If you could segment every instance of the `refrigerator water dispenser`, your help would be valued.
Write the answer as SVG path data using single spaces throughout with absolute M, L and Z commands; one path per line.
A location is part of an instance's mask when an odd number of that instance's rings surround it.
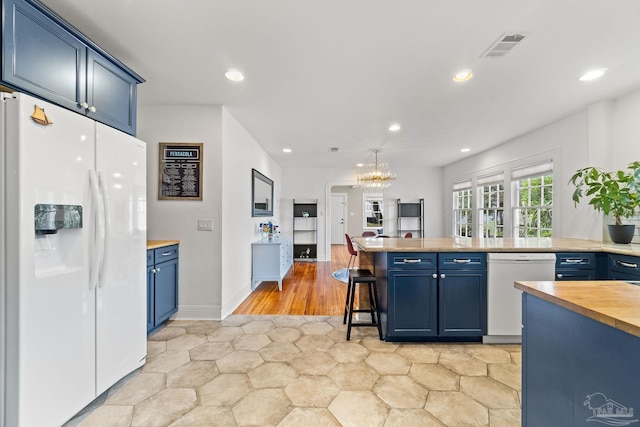
M 82 206 L 74 205 L 37 204 L 36 204 L 34 208 L 34 227 L 36 235 L 50 234 L 54 234 L 63 229 L 73 229 L 82 228 L 83 221 L 82 214 Z

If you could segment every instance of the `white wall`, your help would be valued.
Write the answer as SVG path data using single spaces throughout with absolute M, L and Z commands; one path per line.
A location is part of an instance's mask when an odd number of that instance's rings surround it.
M 293 214 L 292 207 L 293 199 L 318 199 L 318 261 L 330 260 L 330 245 L 325 244 L 330 239 L 327 214 L 330 210 L 330 194 L 333 187 L 357 184 L 355 167 L 351 169 L 301 169 L 295 168 L 282 170 L 282 206 L 281 217 L 283 229 L 290 233 L 292 229 Z M 398 177 L 391 187 L 384 192 L 384 201 L 385 223 L 384 232 L 392 234 L 396 231 L 396 199 L 400 198 L 404 201 L 410 202 L 425 198 L 425 231 L 426 237 L 438 237 L 442 234 L 443 212 L 440 202 L 443 198 L 442 189 L 442 168 L 419 169 L 415 168 L 397 169 L 390 165 Z M 354 218 L 349 216 L 349 229 Z
M 613 168 L 618 169 L 624 168 L 633 161 L 640 160 L 640 90 L 616 100 L 613 106 L 613 113 L 615 120 L 613 123 L 613 139 L 614 143 L 613 156 Z
M 251 242 L 259 239 L 258 224 L 270 219 L 279 225 L 282 206 L 280 197 L 283 180 L 280 166 L 270 157 L 258 143 L 223 106 L 222 111 L 222 148 L 221 153 L 222 181 L 222 195 L 219 206 L 222 212 L 222 251 L 221 255 L 222 275 L 222 302 L 221 313 L 222 319 L 230 314 L 251 293 Z M 252 167 L 274 181 L 274 218 L 251 218 L 251 171 Z
M 175 317 L 186 318 L 220 318 L 221 302 L 221 261 L 222 251 L 220 226 L 222 222 L 220 202 L 222 196 L 221 187 L 221 107 L 213 106 L 153 106 L 141 105 L 138 110 L 138 137 L 147 142 L 147 153 L 148 239 L 180 239 L 179 282 L 179 310 Z M 203 201 L 180 201 L 158 200 L 158 162 L 160 142 L 203 142 Z M 214 230 L 209 232 L 197 230 L 197 219 L 213 219 Z

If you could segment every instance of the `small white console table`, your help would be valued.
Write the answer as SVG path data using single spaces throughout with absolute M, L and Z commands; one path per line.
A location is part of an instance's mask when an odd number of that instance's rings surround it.
M 252 290 L 254 290 L 258 282 L 265 281 L 277 281 L 279 290 L 282 291 L 282 280 L 293 264 L 293 242 L 291 237 L 279 235 L 270 240 L 259 240 L 252 243 Z

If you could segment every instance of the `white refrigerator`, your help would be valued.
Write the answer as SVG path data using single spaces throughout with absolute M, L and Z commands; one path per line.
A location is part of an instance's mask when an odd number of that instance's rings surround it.
M 0 286 L 1 381 L 0 418 L 2 426 L 59 426 L 119 380 L 145 363 L 146 354 L 146 146 L 142 141 L 80 115 L 27 95 L 3 93 L 0 109 L 0 166 Z

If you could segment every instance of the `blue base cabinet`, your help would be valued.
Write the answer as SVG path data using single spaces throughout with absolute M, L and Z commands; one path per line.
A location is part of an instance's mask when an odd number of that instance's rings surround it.
M 167 320 L 178 310 L 178 279 L 179 257 L 179 249 L 178 245 L 172 245 L 147 251 L 147 331 L 148 333 L 154 330 Z
M 468 337 L 473 336 L 480 337 L 487 334 L 487 274 L 486 253 L 438 253 L 439 281 L 438 311 L 439 315 L 439 335 L 445 337 L 454 337 L 459 336 Z
M 16 90 L 28 93 L 89 117 L 100 122 L 133 135 L 136 133 L 136 105 L 137 84 L 145 81 L 101 49 L 39 2 L 31 0 L 3 0 L 2 52 L 2 84 Z
M 640 389 L 637 382 L 640 377 L 640 364 L 637 359 L 640 354 L 640 338 L 536 297 L 530 294 L 523 293 L 523 306 L 522 427 L 554 426 L 637 425 L 637 409 L 640 402 Z
M 487 329 L 487 274 L 485 253 L 383 253 L 374 254 L 376 278 L 383 333 L 385 341 L 480 341 Z

